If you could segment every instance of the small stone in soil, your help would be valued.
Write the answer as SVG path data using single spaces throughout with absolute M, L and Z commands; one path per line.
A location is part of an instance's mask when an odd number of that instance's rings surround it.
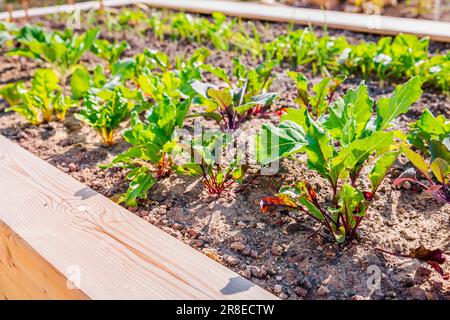
M 247 256 L 250 255 L 251 251 L 252 251 L 250 246 L 248 245 L 246 245 L 242 252 L 243 254 Z
M 258 267 L 254 266 L 250 266 L 249 269 L 250 271 L 252 276 L 256 278 L 260 277 L 259 276 L 259 273 L 260 271 Z
M 251 250 L 250 255 L 252 258 L 257 258 L 258 256 L 258 254 L 256 250 Z
M 230 244 L 230 248 L 236 251 L 243 251 L 246 247 L 246 245 L 244 243 L 240 242 L 234 242 Z
M 317 294 L 320 296 L 325 296 L 329 294 L 330 292 L 330 291 L 327 286 L 321 285 L 317 291 Z
M 412 232 L 406 229 L 404 229 L 400 231 L 401 234 L 404 238 L 405 239 L 409 241 L 413 241 L 417 239 L 417 236 Z
M 204 245 L 204 241 L 202 240 L 196 239 L 192 241 L 192 244 L 197 247 L 202 247 Z
M 195 229 L 190 229 L 189 228 L 188 233 L 191 238 L 196 238 L 200 235 L 199 234 Z
M 79 167 L 74 163 L 70 163 L 68 166 L 69 172 L 75 172 L 79 170 Z
M 174 223 L 172 226 L 173 229 L 177 230 L 181 230 L 185 227 L 183 225 L 178 223 Z
M 280 293 L 278 297 L 283 300 L 286 300 L 288 297 L 288 295 L 284 293 Z
M 396 293 L 393 291 L 390 291 L 386 292 L 386 297 L 390 297 L 391 298 L 396 297 Z
M 272 255 L 276 256 L 280 256 L 283 252 L 283 248 L 280 245 L 274 244 L 271 249 Z
M 263 278 L 267 276 L 268 270 L 266 266 L 262 266 L 259 271 L 258 276 L 258 278 Z
M 308 292 L 307 290 L 301 287 L 296 287 L 294 290 L 294 291 L 297 296 L 305 298 L 307 296 Z
M 231 255 L 227 257 L 226 262 L 231 266 L 236 266 L 241 261 L 236 257 Z
M 273 292 L 276 294 L 278 294 L 282 292 L 282 286 L 278 284 L 276 284 L 273 288 Z

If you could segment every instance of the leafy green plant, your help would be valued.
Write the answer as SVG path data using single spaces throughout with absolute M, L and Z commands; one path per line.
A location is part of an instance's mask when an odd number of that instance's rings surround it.
M 339 70 L 339 66 L 337 62 L 337 58 L 349 45 L 344 37 L 333 37 L 325 30 L 323 37 L 318 37 L 310 27 L 303 30 L 290 31 L 285 35 L 280 36 L 265 45 L 266 57 L 282 62 L 286 57 L 294 71 L 298 66 L 307 65 L 311 65 L 314 74 L 319 72 L 327 76 L 330 71 L 334 71 Z
M 423 66 L 428 61 L 429 51 L 428 53 L 429 38 L 424 38 L 420 39 L 412 35 L 400 34 L 394 38 L 390 37 L 382 37 L 377 43 L 369 42 L 364 42 L 348 47 L 339 58 L 340 64 L 344 70 L 346 69 L 348 74 L 358 71 L 367 79 L 370 75 L 376 75 L 380 82 L 380 86 L 383 87 L 385 80 L 407 78 L 421 74 Z M 426 77 L 422 77 L 423 82 L 427 81 Z
M 22 81 L 19 81 L 19 82 L 7 84 L 1 87 L 0 88 L 0 96 L 2 96 L 5 101 L 10 105 L 8 106 L 14 106 L 19 104 L 21 100 L 21 92 L 24 92 L 26 89 Z
M 130 170 L 127 177 L 130 181 L 130 187 L 127 192 L 120 196 L 119 201 L 124 202 L 131 207 L 137 205 L 137 198 L 146 199 L 148 190 L 159 180 L 172 173 L 174 166 L 174 157 L 181 151 L 176 134 L 176 128 L 182 128 L 191 103 L 189 95 L 193 90 L 190 85 L 191 82 L 202 77 L 199 68 L 209 53 L 209 50 L 199 49 L 188 58 L 184 57 L 176 57 L 174 70 L 168 61 L 163 55 L 156 56 L 158 67 L 151 72 L 148 68 L 137 75 L 136 81 L 140 89 L 148 100 L 144 119 L 140 119 L 138 107 L 133 111 L 130 128 L 124 132 L 123 137 L 132 147 L 127 151 L 117 156 L 109 166 L 119 166 Z
M 191 102 L 189 99 L 181 101 L 173 101 L 166 96 L 153 106 L 145 120 L 141 120 L 137 112 L 133 112 L 130 129 L 126 130 L 123 135 L 124 139 L 133 146 L 130 149 L 114 158 L 111 164 L 103 167 L 117 166 L 125 168 L 130 170 L 126 177 L 130 180 L 130 186 L 126 193 L 120 196 L 119 202 L 124 202 L 129 206 L 136 206 L 138 198 L 143 199 L 147 199 L 147 193 L 154 184 L 159 180 L 171 173 L 174 165 L 173 158 L 180 150 L 174 133 L 176 129 L 182 127 Z
M 263 198 L 262 207 L 264 211 L 273 205 L 285 206 L 310 215 L 324 225 L 339 243 L 354 237 L 357 229 L 367 210 L 374 195 L 399 153 L 398 147 L 394 140 L 395 136 L 402 137 L 401 133 L 389 130 L 394 119 L 405 112 L 421 95 L 421 81 L 417 76 L 403 85 L 397 86 L 391 97 L 379 99 L 377 103 L 376 116 L 372 116 L 373 101 L 368 95 L 366 86 L 362 84 L 356 89 L 349 90 L 344 97 L 339 99 L 329 108 L 328 113 L 314 119 L 306 107 L 288 110 L 278 127 L 269 124 L 263 125 L 263 132 L 258 138 L 258 159 L 263 165 L 281 157 L 288 157 L 297 152 L 307 153 L 307 166 L 328 181 L 332 190 L 331 204 L 320 202 L 313 187 L 304 182 L 300 182 L 295 187 L 283 188 L 278 196 Z M 362 172 L 366 170 L 368 163 L 375 163 L 368 175 L 371 182 L 371 191 L 359 190 L 364 186 L 358 187 Z
M 66 79 L 75 69 L 78 63 L 85 51 L 89 50 L 99 33 L 99 29 L 92 29 L 81 35 L 77 35 L 68 29 L 63 32 L 55 31 L 48 33 L 36 26 L 25 26 L 20 31 L 15 40 L 21 45 L 16 49 L 9 52 L 10 55 L 16 55 L 23 56 L 35 59 L 40 59 L 50 64 L 55 71 L 61 79 L 61 83 L 64 87 Z
M 244 87 L 237 89 L 237 90 L 229 87 L 223 88 L 219 88 L 210 84 L 207 84 L 197 81 L 192 84 L 192 86 L 200 96 L 202 98 L 200 104 L 206 106 L 206 111 L 203 113 L 194 114 L 194 116 L 203 116 L 215 119 L 222 131 L 233 130 L 237 130 L 242 122 L 248 117 L 247 111 L 254 107 L 270 105 L 279 94 L 273 93 L 264 93 L 244 99 L 246 95 L 246 88 Z
M 295 100 L 300 107 L 306 107 L 311 115 L 316 119 L 327 112 L 336 91 L 345 78 L 341 77 L 337 77 L 333 79 L 328 77 L 323 79 L 312 87 L 312 93 L 309 92 L 310 82 L 303 74 L 293 71 L 289 71 L 288 74 L 295 82 L 297 87 L 298 96 Z
M 59 79 L 53 70 L 49 69 L 38 69 L 35 73 L 32 80 L 30 89 L 26 88 L 23 83 L 19 83 L 12 85 L 8 85 L 0 89 L 0 94 L 7 100 L 10 105 L 8 110 L 17 112 L 24 117 L 29 122 L 34 125 L 51 122 L 54 114 L 58 120 L 64 120 L 67 110 L 75 105 L 71 98 L 64 96 L 63 92 L 59 84 Z
M 129 80 L 137 84 L 139 76 L 145 73 L 149 73 L 151 71 L 167 71 L 173 69 L 169 57 L 165 53 L 158 51 L 150 50 L 146 49 L 144 52 L 136 55 L 132 58 L 123 59 L 118 61 L 112 65 L 112 75 L 121 79 L 122 82 L 124 83 Z
M 1 21 L 0 24 L 0 48 L 4 47 L 3 46 L 7 47 L 11 47 L 13 44 L 14 35 L 17 31 L 18 30 L 15 24 L 10 23 Z
M 412 169 L 404 171 L 394 182 L 394 185 L 399 185 L 406 181 L 412 182 L 423 188 L 432 195 L 433 198 L 442 203 L 450 203 L 450 141 L 445 142 L 447 144 L 441 143 L 437 140 L 432 140 L 430 145 L 431 157 L 431 162 L 429 163 L 418 153 L 411 150 L 405 146 L 401 147 L 403 152 L 411 162 L 417 170 L 420 176 L 418 178 L 416 170 Z M 423 177 L 427 180 L 423 182 L 419 179 Z M 435 181 L 433 178 L 434 175 Z
M 93 42 L 91 47 L 91 51 L 96 55 L 107 62 L 110 70 L 115 62 L 119 60 L 124 51 L 128 49 L 129 47 L 128 43 L 125 41 L 120 42 L 116 41 L 112 43 L 105 39 L 98 39 Z
M 422 77 L 426 83 L 448 94 L 450 90 L 450 77 L 448 76 L 450 73 L 450 52 L 446 52 L 448 54 L 436 55 L 425 61 L 420 65 L 419 70 Z
M 195 116 L 203 116 L 215 119 L 223 131 L 230 130 L 236 130 L 242 122 L 251 116 L 264 112 L 279 95 L 268 91 L 273 80 L 272 71 L 275 65 L 275 61 L 268 61 L 264 62 L 253 69 L 247 69 L 236 57 L 233 61 L 234 66 L 233 73 L 237 80 L 236 83 L 232 81 L 224 69 L 205 64 L 201 66 L 202 70 L 212 73 L 225 83 L 227 87 L 221 88 L 211 84 L 195 81 L 192 86 L 199 96 L 198 103 L 206 106 L 206 112 L 195 114 Z
M 231 136 L 221 133 L 207 137 L 203 134 L 200 138 L 192 140 L 187 153 L 190 155 L 190 160 L 177 168 L 178 173 L 201 177 L 204 186 L 210 195 L 215 195 L 219 196 L 224 192 L 231 190 L 237 184 L 242 184 L 247 168 L 246 165 L 241 164 L 242 154 L 238 153 L 229 161 L 223 157 L 223 152 L 232 142 Z
M 450 186 L 449 182 L 450 176 L 450 120 L 446 119 L 442 114 L 435 118 L 427 108 L 422 114 L 418 121 L 411 125 L 412 129 L 408 135 L 408 141 L 421 152 L 420 153 L 412 150 L 406 146 L 402 146 L 402 150 L 417 170 L 411 169 L 407 170 L 403 173 L 395 180 L 394 184 L 398 185 L 406 181 L 413 182 L 428 191 L 438 201 L 445 203 L 450 203 Z M 429 164 L 424 158 L 430 157 Z M 420 178 L 425 178 L 425 182 L 420 181 Z
M 115 141 L 114 136 L 115 130 L 120 126 L 121 122 L 129 116 L 131 108 L 131 102 L 124 97 L 124 88 L 118 86 L 114 91 L 106 90 L 95 93 L 90 91 L 85 94 L 82 109 L 74 117 L 90 126 L 97 131 L 100 135 L 104 144 L 109 146 L 113 145 Z
M 109 78 L 101 65 L 97 65 L 91 73 L 83 66 L 77 67 L 71 76 L 70 83 L 72 95 L 75 99 L 80 99 L 84 97 L 84 95 L 90 91 L 93 92 L 98 92 L 104 90 L 114 90 L 114 88 L 120 84 L 120 77 L 113 77 Z

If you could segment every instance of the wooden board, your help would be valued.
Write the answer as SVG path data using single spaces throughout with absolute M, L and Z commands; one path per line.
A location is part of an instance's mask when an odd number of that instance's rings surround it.
M 254 3 L 214 0 L 104 0 L 105 6 L 117 6 L 130 4 L 143 3 L 153 7 L 180 10 L 191 12 L 208 14 L 213 12 L 219 11 L 231 16 L 237 16 L 245 18 L 282 22 L 291 22 L 304 25 L 326 25 L 332 28 L 371 33 L 393 35 L 400 33 L 408 33 L 420 36 L 429 36 L 432 40 L 450 42 L 450 26 L 449 22 L 394 17 L 322 10 L 290 7 L 282 5 L 271 5 Z M 29 10 L 29 16 L 36 16 L 60 12 L 68 12 L 70 7 L 66 5 L 40 8 L 33 8 Z M 92 1 L 76 4 L 75 8 L 86 10 L 99 7 L 99 1 Z M 24 17 L 24 10 L 13 11 L 13 17 Z M 8 19 L 8 12 L 0 13 L 0 19 Z
M 113 299 L 276 299 L 273 295 L 148 223 L 5 138 L 0 136 L 0 297 L 6 298 Z

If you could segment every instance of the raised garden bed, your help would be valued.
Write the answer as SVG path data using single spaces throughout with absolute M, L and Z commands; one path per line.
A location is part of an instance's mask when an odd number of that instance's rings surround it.
M 260 202 L 264 197 L 277 195 L 281 186 L 304 180 L 313 185 L 321 199 L 332 199 L 332 190 L 321 176 L 307 167 L 305 155 L 281 160 L 280 172 L 270 176 L 257 176 L 258 165 L 251 166 L 249 176 L 241 192 L 228 191 L 211 197 L 199 178 L 174 174 L 160 179 L 148 192 L 148 199 L 138 200 L 138 206 L 125 206 L 135 215 L 186 243 L 283 299 L 449 299 L 449 282 L 422 261 L 388 254 L 375 248 L 402 255 L 422 245 L 428 248 L 449 251 L 449 205 L 438 202 L 413 184 L 404 183 L 402 188 L 393 186 L 393 180 L 412 165 L 403 154 L 393 165 L 374 198 L 356 236 L 342 244 L 335 243 L 326 230 L 305 215 L 299 218 L 296 233 L 286 232 L 286 228 L 293 220 L 284 209 L 276 209 L 270 213 L 261 213 Z M 116 132 L 116 143 L 109 147 L 102 144 L 97 132 L 74 117 L 80 107 L 70 109 L 64 122 L 51 122 L 37 126 L 28 124 L 16 113 L 5 111 L 6 103 L 2 101 L 0 117 L 0 133 L 96 191 L 115 200 L 128 189 L 127 169 L 118 168 L 102 169 L 98 165 L 108 163 L 116 156 L 130 147 L 118 132 L 130 126 L 129 120 L 124 121 Z M 185 39 L 174 39 L 170 36 L 157 37 L 154 32 L 131 19 L 126 23 L 134 27 L 109 30 L 102 22 L 100 37 L 109 40 L 127 41 L 129 46 L 121 58 L 134 57 L 146 48 L 166 53 L 173 62 L 176 56 L 189 56 L 203 45 L 212 51 L 205 62 L 225 69 L 228 74 L 232 73 L 234 56 L 251 68 L 262 62 L 258 54 L 236 50 L 219 50 L 205 38 L 199 43 Z M 241 129 L 246 136 L 253 134 L 265 124 L 278 125 L 283 108 L 296 107 L 297 87 L 285 71 L 293 66 L 285 60 L 274 67 L 271 91 L 280 93 L 280 97 L 265 114 L 253 117 L 242 123 Z M 396 129 L 408 134 L 410 124 L 418 119 L 426 107 L 435 115 L 450 117 L 450 101 L 441 86 L 423 85 L 424 92 L 406 113 L 399 116 L 395 124 Z M 8 56 L 3 53 L 0 57 L 0 83 L 4 84 L 22 80 L 29 82 L 37 69 L 46 66 L 42 61 Z M 380 97 L 392 95 L 396 85 L 407 81 L 407 76 L 400 79 L 385 79 L 382 89 L 376 75 L 369 75 L 366 81 L 370 95 L 376 102 Z M 287 32 L 288 24 L 254 22 L 264 44 Z M 350 44 L 379 40 L 378 36 L 341 31 L 329 30 L 332 37 L 345 36 Z M 363 79 L 361 74 L 354 71 L 336 91 L 333 101 L 351 88 L 356 88 Z M 30 22 L 41 25 L 47 30 L 60 30 L 65 27 L 49 17 L 34 17 Z M 90 52 L 86 52 L 80 62 L 91 70 L 100 63 L 107 69 L 106 63 Z M 296 66 L 315 84 L 325 77 L 313 71 L 309 64 Z M 445 55 L 449 48 L 447 44 L 431 42 L 430 55 Z M 204 80 L 223 87 L 223 82 L 205 71 Z M 218 128 L 214 120 L 202 119 L 206 128 Z M 187 118 L 183 127 L 190 129 L 196 118 Z M 201 105 L 192 105 L 192 113 L 202 110 Z M 71 94 L 69 78 L 65 88 L 66 94 Z M 447 271 L 450 265 L 446 262 L 440 266 Z M 370 189 L 367 181 L 362 183 L 363 189 Z M 251 28 L 244 20 L 244 28 L 251 32 Z M 320 38 L 323 34 L 322 29 L 315 29 Z M 106 20 L 105 15 L 97 15 L 100 20 Z M 378 289 L 374 280 L 380 280 Z M 151 248 L 151 244 L 141 244 Z

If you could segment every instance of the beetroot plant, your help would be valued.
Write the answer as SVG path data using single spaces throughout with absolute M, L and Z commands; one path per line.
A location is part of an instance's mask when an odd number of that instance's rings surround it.
M 211 73 L 218 77 L 226 86 L 218 86 L 211 84 L 197 81 L 192 84 L 193 89 L 197 92 L 197 96 L 198 104 L 205 106 L 206 111 L 193 116 L 204 116 L 216 120 L 222 131 L 238 129 L 242 122 L 252 116 L 264 112 L 273 102 L 279 95 L 273 92 L 268 92 L 273 79 L 271 74 L 275 65 L 275 61 L 266 61 L 254 69 L 247 69 L 238 59 L 234 59 L 234 64 L 233 73 L 237 82 L 233 82 L 224 69 L 214 67 L 208 64 L 204 64 L 201 69 Z
M 406 112 L 409 108 L 421 95 L 421 80 L 416 76 L 403 85 L 398 86 L 390 98 L 382 98 L 377 101 L 376 115 L 372 114 L 374 102 L 369 96 L 365 85 L 361 84 L 358 88 L 349 90 L 343 98 L 339 98 L 329 109 L 327 113 L 315 120 L 306 106 L 296 109 L 289 109 L 282 117 L 279 127 L 267 124 L 263 126 L 263 130 L 258 139 L 258 159 L 264 165 L 277 159 L 301 152 L 306 154 L 308 167 L 316 172 L 329 183 L 332 191 L 332 198 L 321 200 L 312 186 L 305 182 L 301 182 L 292 187 L 283 187 L 275 198 L 271 197 L 264 198 L 261 204 L 264 212 L 271 206 L 284 206 L 301 213 L 307 214 L 324 225 L 339 243 L 355 237 L 357 229 L 365 215 L 374 195 L 399 153 L 399 148 L 394 138 L 403 135 L 391 129 L 391 125 L 397 116 Z M 366 190 L 360 182 L 362 173 L 366 171 L 371 183 L 371 190 Z M 368 165 L 373 164 L 370 172 Z
M 189 156 L 189 161 L 178 167 L 178 173 L 201 177 L 204 186 L 210 195 L 220 196 L 223 193 L 233 189 L 237 185 L 242 183 L 246 172 L 247 166 L 241 163 L 242 153 L 237 153 L 231 159 L 227 159 L 223 152 L 227 151 L 232 144 L 231 136 L 222 133 L 214 135 L 209 138 L 203 135 L 197 139 L 193 139 L 186 151 Z
M 443 116 L 434 117 L 430 111 L 426 109 L 421 116 L 419 120 L 412 125 L 412 129 L 408 136 L 408 140 L 418 151 L 414 151 L 406 145 L 402 145 L 402 151 L 414 166 L 417 169 L 408 169 L 395 180 L 394 184 L 398 185 L 406 181 L 408 181 L 418 185 L 427 191 L 438 201 L 444 203 L 450 203 L 450 121 Z M 424 159 L 430 158 L 429 162 Z

